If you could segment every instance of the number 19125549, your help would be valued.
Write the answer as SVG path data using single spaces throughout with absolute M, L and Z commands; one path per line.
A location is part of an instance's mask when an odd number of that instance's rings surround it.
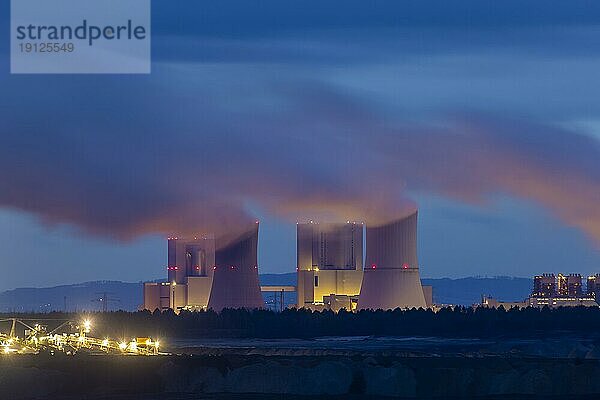
M 70 53 L 75 51 L 74 43 L 19 43 L 21 53 Z

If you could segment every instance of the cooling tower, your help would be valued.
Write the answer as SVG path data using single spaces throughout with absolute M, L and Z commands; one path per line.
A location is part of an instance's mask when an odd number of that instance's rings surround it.
M 215 267 L 212 287 L 208 307 L 218 312 L 225 308 L 245 308 L 249 309 L 262 308 L 264 304 L 259 283 L 257 262 L 258 222 L 252 229 L 232 240 L 227 240 L 228 244 L 217 250 L 215 257 Z
M 417 212 L 407 217 L 382 226 L 372 227 L 366 227 L 366 257 L 364 275 L 358 305 L 358 309 L 387 309 L 421 307 L 425 308 L 426 304 L 419 274 L 417 256 Z

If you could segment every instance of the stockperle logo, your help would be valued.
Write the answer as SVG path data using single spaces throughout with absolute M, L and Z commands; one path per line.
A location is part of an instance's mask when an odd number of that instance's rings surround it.
M 11 72 L 15 74 L 24 73 L 133 73 L 148 74 L 151 70 L 150 47 L 150 0 L 11 0 Z

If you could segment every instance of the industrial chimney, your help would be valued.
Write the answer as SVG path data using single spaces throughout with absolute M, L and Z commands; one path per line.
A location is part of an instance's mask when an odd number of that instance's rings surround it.
M 419 274 L 417 255 L 417 211 L 413 214 L 404 218 L 382 226 L 372 227 L 366 227 L 366 258 L 363 281 L 358 304 L 358 309 L 388 309 L 421 307 L 425 308 L 426 304 Z
M 262 308 L 264 304 L 259 283 L 257 260 L 258 231 L 259 227 L 257 222 L 251 229 L 232 240 L 224 239 L 227 243 L 216 251 L 213 281 L 208 307 L 218 312 L 225 308 L 245 308 L 249 309 Z M 219 248 L 219 239 L 216 244 Z

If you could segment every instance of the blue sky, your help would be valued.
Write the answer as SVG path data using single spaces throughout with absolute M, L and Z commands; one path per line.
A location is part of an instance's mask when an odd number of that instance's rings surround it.
M 153 73 L 148 76 L 10 76 L 7 38 L 0 43 L 0 266 L 5 272 L 0 289 L 99 279 L 140 280 L 164 276 L 167 236 L 173 233 L 234 230 L 257 218 L 261 220 L 260 267 L 262 272 L 294 271 L 296 219 L 363 220 L 374 224 L 402 215 L 416 205 L 420 211 L 420 259 L 423 276 L 509 275 L 526 276 L 545 271 L 600 273 L 600 78 L 600 5 L 591 1 L 431 1 L 409 2 L 385 1 L 266 1 L 153 2 Z M 0 28 L 8 33 L 8 1 L 1 2 Z

